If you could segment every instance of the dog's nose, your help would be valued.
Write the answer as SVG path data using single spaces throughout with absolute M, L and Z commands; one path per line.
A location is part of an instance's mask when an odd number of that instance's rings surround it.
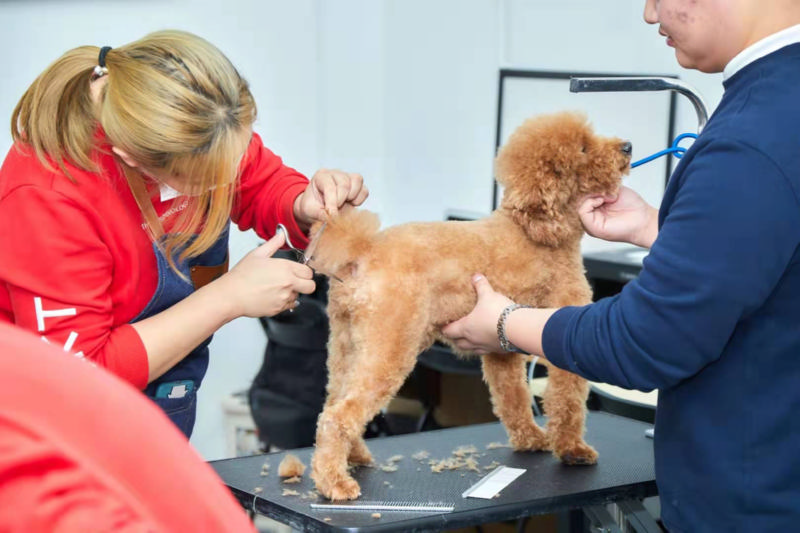
M 620 148 L 623 153 L 627 155 L 631 155 L 632 153 L 632 144 L 633 143 L 625 141 L 627 142 L 622 143 L 621 148 Z

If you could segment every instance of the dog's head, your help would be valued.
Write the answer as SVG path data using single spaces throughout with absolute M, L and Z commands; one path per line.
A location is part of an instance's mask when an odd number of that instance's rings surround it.
M 536 223 L 535 238 L 545 244 L 556 246 L 566 237 L 581 229 L 577 213 L 578 202 L 587 195 L 603 195 L 615 193 L 620 186 L 622 177 L 630 171 L 631 143 L 617 138 L 607 138 L 596 135 L 584 115 L 580 113 L 563 112 L 529 119 L 516 130 L 498 153 L 495 172 L 497 180 L 505 188 L 501 208 L 508 209 L 517 217 L 522 217 L 525 223 Z

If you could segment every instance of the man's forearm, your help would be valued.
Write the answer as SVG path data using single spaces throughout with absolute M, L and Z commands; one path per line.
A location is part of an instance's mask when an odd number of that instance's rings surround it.
M 522 350 L 533 355 L 542 356 L 544 355 L 542 347 L 542 336 L 545 325 L 547 321 L 557 309 L 520 308 L 514 311 L 507 317 L 505 324 L 505 330 L 506 336 L 511 343 Z

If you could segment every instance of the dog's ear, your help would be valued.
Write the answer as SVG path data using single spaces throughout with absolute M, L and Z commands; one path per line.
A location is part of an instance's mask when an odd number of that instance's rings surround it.
M 572 198 L 576 192 L 574 169 L 586 157 L 582 145 L 587 127 L 585 115 L 577 113 L 560 113 L 530 119 L 517 129 L 499 152 L 495 162 L 495 177 L 504 188 L 501 207 L 510 211 L 518 223 L 522 224 L 533 240 L 549 246 L 557 246 L 580 231 L 572 217 L 568 216 Z
M 516 223 L 524 228 L 533 241 L 549 246 L 557 247 L 580 231 L 571 217 L 566 216 L 572 194 L 569 185 L 559 178 L 558 174 L 551 169 L 535 169 L 528 168 L 524 175 L 504 174 L 505 190 L 500 207 L 509 210 Z

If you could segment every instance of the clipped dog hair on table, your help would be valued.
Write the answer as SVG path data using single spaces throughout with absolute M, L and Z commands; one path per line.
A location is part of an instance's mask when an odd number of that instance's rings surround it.
M 280 463 L 278 469 L 278 475 L 282 478 L 288 478 L 299 477 L 304 474 L 306 467 L 298 457 L 288 452 L 284 457 Z

